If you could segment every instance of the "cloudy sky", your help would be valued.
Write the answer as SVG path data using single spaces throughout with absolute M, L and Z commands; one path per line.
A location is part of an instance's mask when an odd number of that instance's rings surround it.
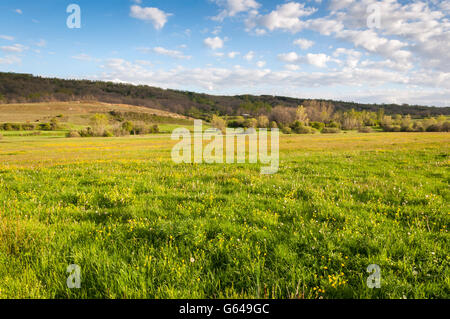
M 356 102 L 401 103 L 450 106 L 450 0 L 409 1 L 393 0 L 316 0 L 298 1 L 268 0 L 118 0 L 101 1 L 80 0 L 0 0 L 0 70 L 64 78 L 82 78 L 117 81 L 218 94 L 271 94 L 310 98 L 329 98 Z M 67 8 L 72 2 L 80 6 L 81 28 L 69 28 Z M 77 22 L 71 16 L 69 26 Z

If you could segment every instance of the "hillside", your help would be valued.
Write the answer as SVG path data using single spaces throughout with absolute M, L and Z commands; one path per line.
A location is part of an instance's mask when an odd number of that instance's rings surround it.
M 184 91 L 170 90 L 147 86 L 83 80 L 68 80 L 38 77 L 28 74 L 0 73 L 0 103 L 27 103 L 84 100 L 94 100 L 106 103 L 117 103 L 151 108 L 198 118 L 205 118 L 212 114 L 225 115 L 241 115 L 247 113 L 254 115 L 259 113 L 263 113 L 274 106 L 281 105 L 292 107 L 307 103 L 312 100 L 267 95 L 259 96 L 246 95 L 234 96 L 217 96 Z M 450 115 L 450 107 L 443 108 L 414 105 L 380 104 L 363 104 L 339 101 L 324 101 L 331 103 L 336 111 L 347 111 L 353 109 L 357 111 L 368 111 L 375 112 L 382 108 L 387 115 L 400 114 L 404 115 L 408 114 L 415 118 L 442 115 Z
M 49 102 L 37 103 L 15 104 L 0 104 L 0 123 L 5 122 L 31 122 L 46 121 L 54 117 L 63 116 L 66 121 L 78 124 L 83 124 L 91 115 L 99 113 L 122 112 L 143 113 L 164 118 L 168 121 L 185 120 L 190 118 L 182 115 L 161 110 L 138 106 L 119 104 L 113 104 L 98 102 L 86 102 L 74 101 L 72 102 Z

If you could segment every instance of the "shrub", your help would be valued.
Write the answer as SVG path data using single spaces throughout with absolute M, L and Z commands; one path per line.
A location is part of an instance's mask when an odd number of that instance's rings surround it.
M 22 129 L 28 131 L 34 130 L 37 127 L 34 124 L 30 123 L 24 123 L 26 124 L 22 124 Z
M 49 123 L 42 123 L 38 125 L 38 129 L 41 130 L 45 131 L 49 131 L 53 130 L 52 125 Z
M 258 124 L 258 121 L 256 119 L 252 118 L 245 120 L 244 125 L 245 128 L 257 128 Z
M 297 134 L 312 134 L 316 132 L 316 130 L 313 130 L 315 129 L 308 126 L 304 126 L 301 122 L 297 121 L 291 126 L 292 131 Z
M 292 134 L 292 130 L 291 128 L 287 126 L 283 126 L 281 129 L 282 133 L 285 134 Z
M 93 132 L 92 128 L 89 127 L 85 129 L 79 131 L 80 136 L 83 137 L 92 137 L 94 136 L 94 132 Z
M 330 123 L 326 125 L 326 127 L 335 128 L 341 128 L 341 125 L 337 122 L 334 121 L 330 122 Z
M 426 129 L 427 132 L 440 132 L 441 130 L 441 125 L 439 124 L 433 124 L 429 126 Z
M 216 115 L 213 115 L 212 117 L 211 124 L 213 127 L 220 130 L 224 133 L 226 129 L 227 125 L 227 124 L 225 120 L 221 118 Z
M 268 117 L 264 115 L 260 115 L 257 120 L 258 122 L 258 128 L 267 128 L 269 125 L 269 121 Z
M 367 127 L 362 127 L 358 129 L 358 132 L 363 133 L 372 133 L 373 131 L 374 130 L 370 127 L 369 127 L 365 126 Z
M 326 127 L 322 129 L 321 133 L 326 134 L 336 134 L 341 132 L 341 130 L 339 128 L 335 127 Z
M 319 131 L 321 131 L 325 126 L 325 124 L 321 122 L 312 122 L 310 123 L 311 127 L 312 127 L 318 130 Z
M 130 121 L 126 121 L 122 123 L 122 129 L 128 132 L 129 133 L 131 133 L 133 130 L 134 126 L 132 122 Z
M 103 134 L 103 137 L 114 137 L 114 134 L 109 130 L 105 130 Z
M 7 131 L 11 131 L 12 129 L 12 127 L 10 123 L 5 123 L 1 126 L 2 130 Z
M 67 133 L 66 136 L 66 137 L 70 138 L 74 138 L 81 137 L 80 133 L 77 131 L 71 131 Z
M 450 121 L 445 121 L 447 122 L 443 123 L 442 127 L 442 131 L 445 132 L 450 132 Z
M 18 131 L 22 130 L 22 128 L 21 124 L 13 123 L 4 123 L 2 127 L 3 130 L 6 131 Z
M 158 125 L 157 126 L 156 124 L 152 126 L 152 133 L 155 134 L 159 133 L 160 131 Z
M 58 119 L 56 118 L 52 118 L 50 122 L 51 131 L 52 130 L 58 130 L 60 128 Z

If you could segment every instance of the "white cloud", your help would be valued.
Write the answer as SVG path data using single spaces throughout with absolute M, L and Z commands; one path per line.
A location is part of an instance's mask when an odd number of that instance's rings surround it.
M 300 56 L 295 52 L 288 52 L 290 53 L 280 54 L 279 53 L 278 57 L 280 60 L 289 64 L 298 64 L 307 63 L 314 66 L 321 68 L 323 68 L 327 66 L 326 62 L 330 61 L 331 58 L 325 54 L 321 53 L 319 54 L 315 54 L 309 53 L 305 56 Z
M 130 16 L 134 18 L 146 21 L 151 22 L 155 28 L 158 30 L 162 29 L 167 22 L 168 19 L 172 14 L 163 11 L 157 8 L 149 7 L 142 7 L 138 5 L 133 5 L 130 9 Z
M 300 62 L 300 57 L 297 53 L 293 52 L 288 52 L 290 53 L 279 54 L 278 57 L 281 61 L 289 63 L 295 63 Z
M 226 55 L 230 58 L 233 59 L 238 55 L 241 53 L 237 52 L 233 51 L 234 52 L 230 52 Z
M 450 77 L 442 73 L 438 78 L 441 87 L 423 87 L 436 82 L 432 73 L 416 74 L 409 76 L 377 68 L 346 68 L 339 70 L 323 72 L 300 72 L 297 66 L 286 66 L 286 70 L 274 71 L 267 69 L 259 69 L 238 67 L 226 68 L 217 68 L 210 66 L 203 68 L 190 68 L 178 67 L 167 70 L 156 70 L 146 69 L 143 65 L 126 61 L 122 59 L 110 59 L 102 66 L 105 71 L 94 79 L 109 80 L 139 84 L 144 84 L 166 88 L 184 89 L 189 88 L 198 91 L 210 90 L 214 93 L 223 93 L 225 90 L 233 94 L 256 93 L 318 98 L 328 98 L 344 100 L 353 100 L 382 103 L 387 103 L 395 100 L 402 103 L 445 105 L 449 101 L 450 93 Z M 299 88 L 305 88 L 302 94 Z M 386 89 L 386 83 L 390 84 Z
M 23 14 L 23 11 L 20 9 L 16 9 L 15 12 L 19 14 Z
M 248 62 L 252 61 L 255 55 L 256 54 L 252 51 L 249 51 L 243 58 L 248 61 L 250 61 Z
M 17 64 L 21 62 L 21 59 L 18 57 L 9 55 L 5 57 L 4 58 L 0 57 L 0 64 L 6 64 L 8 65 Z
M 181 51 L 173 50 L 166 49 L 162 47 L 155 47 L 152 51 L 156 53 L 161 55 L 165 55 L 173 58 L 180 59 L 190 59 L 193 57 L 184 55 Z
M 216 4 L 223 8 L 225 8 L 215 17 L 213 17 L 213 20 L 223 21 L 227 17 L 233 17 L 240 13 L 247 12 L 253 10 L 257 10 L 261 5 L 254 0 L 215 0 Z
M 14 37 L 5 35 L 0 35 L 0 39 L 11 41 L 15 40 L 14 39 Z
M 326 64 L 330 59 L 330 57 L 325 54 L 314 54 L 308 53 L 306 56 L 306 61 L 310 64 L 317 67 L 322 68 L 326 67 L 328 65 Z
M 314 42 L 309 40 L 300 38 L 294 41 L 293 44 L 299 46 L 301 49 L 306 50 L 310 48 L 314 45 Z
M 15 44 L 11 46 L 4 46 L 0 47 L 1 50 L 5 52 L 16 53 L 20 53 L 28 49 L 29 48 L 25 46 L 20 44 Z
M 214 50 L 218 49 L 223 48 L 224 44 L 224 41 L 219 37 L 215 37 L 213 38 L 209 37 L 204 40 L 204 44 L 211 49 Z
M 290 2 L 280 5 L 278 5 L 276 9 L 269 14 L 260 16 L 260 15 L 254 17 L 255 22 L 253 22 L 253 25 L 260 25 L 266 28 L 271 31 L 278 29 L 295 33 L 301 31 L 306 25 L 304 21 L 300 19 L 311 15 L 318 10 L 314 8 L 306 8 L 304 4 L 294 2 Z M 252 25 L 250 20 L 247 25 Z
M 97 59 L 95 59 L 91 56 L 87 54 L 83 53 L 77 55 L 75 56 L 70 57 L 76 60 L 90 62 L 95 60 Z
M 259 61 L 256 63 L 257 67 L 262 68 L 266 65 L 266 61 Z
M 292 71 L 296 71 L 300 69 L 300 67 L 298 65 L 294 64 L 287 64 L 283 67 L 285 67 L 285 69 Z
M 40 39 L 36 44 L 36 46 L 40 47 L 44 47 L 48 44 L 47 43 L 44 39 Z

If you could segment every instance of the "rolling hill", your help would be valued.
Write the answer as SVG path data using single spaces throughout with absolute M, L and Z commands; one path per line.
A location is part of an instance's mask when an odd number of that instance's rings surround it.
M 294 107 L 312 100 L 268 95 L 256 96 L 250 95 L 228 96 L 217 96 L 184 91 L 168 90 L 149 86 L 84 80 L 69 80 L 39 77 L 28 74 L 6 73 L 0 73 L 0 104 L 73 101 L 84 100 L 93 100 L 105 103 L 124 104 L 145 107 L 198 118 L 205 118 L 212 114 L 225 115 L 241 115 L 247 113 L 253 114 L 278 105 Z M 382 108 L 387 115 L 397 114 L 410 115 L 416 118 L 441 115 L 450 115 L 450 107 L 431 107 L 415 105 L 379 104 L 364 104 L 340 101 L 326 101 L 334 105 L 335 110 L 347 111 L 353 109 L 360 111 L 365 110 L 375 112 Z

